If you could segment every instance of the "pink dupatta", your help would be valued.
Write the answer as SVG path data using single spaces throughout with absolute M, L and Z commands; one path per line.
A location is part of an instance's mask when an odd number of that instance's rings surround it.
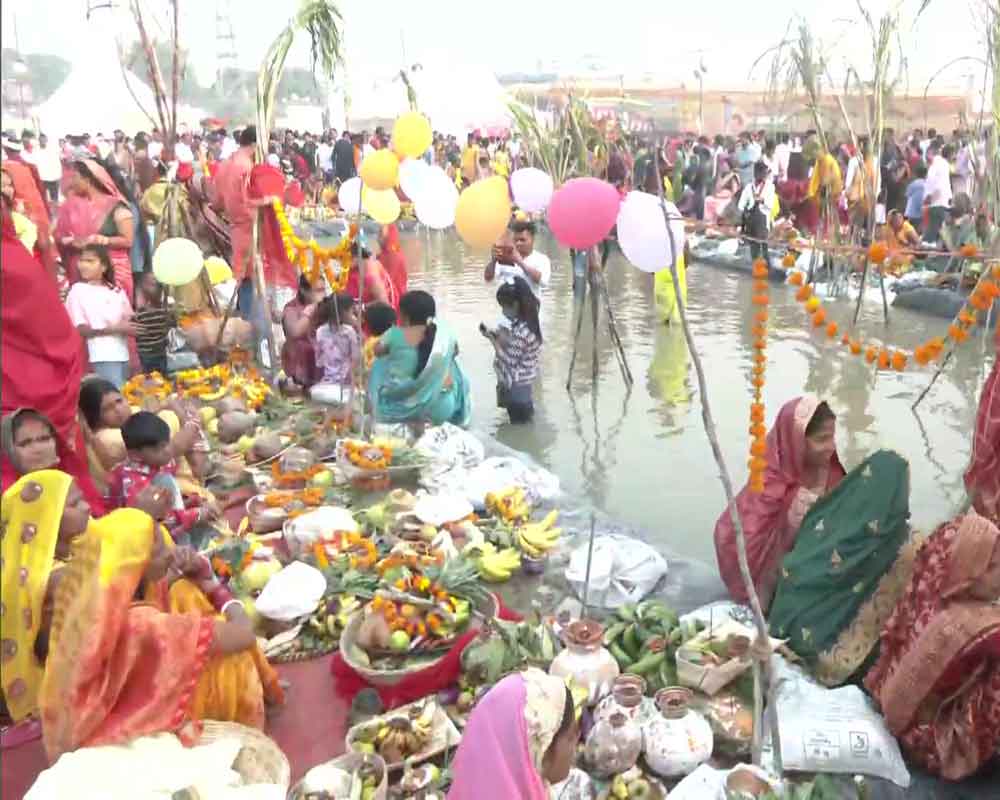
M 95 160 L 85 159 L 80 161 L 100 185 L 102 192 L 89 197 L 69 193 L 59 210 L 55 232 L 56 240 L 60 247 L 68 279 L 71 284 L 79 281 L 78 261 L 80 252 L 77 248 L 63 246 L 62 239 L 70 237 L 82 241 L 93 235 L 98 234 L 108 217 L 119 204 L 128 205 L 128 200 L 122 195 L 108 172 Z M 128 249 L 108 248 L 115 270 L 116 283 L 132 298 L 133 282 L 130 255 Z
M 477 705 L 469 719 L 453 766 L 454 778 L 446 800 L 549 800 L 548 786 L 540 774 L 541 763 L 562 721 L 566 699 L 565 683 L 536 669 L 504 677 Z
M 782 558 L 792 549 L 802 519 L 817 499 L 837 485 L 846 473 L 836 454 L 831 459 L 825 485 L 819 493 L 815 487 L 804 487 L 806 445 L 804 432 L 820 403 L 816 397 L 806 396 L 794 399 L 784 405 L 767 437 L 767 465 L 764 493 L 756 494 L 746 486 L 735 499 L 745 533 L 750 572 L 764 608 L 768 606 L 774 591 Z M 720 574 L 734 600 L 745 603 L 748 599 L 738 565 L 736 534 L 728 506 L 716 524 L 714 536 Z

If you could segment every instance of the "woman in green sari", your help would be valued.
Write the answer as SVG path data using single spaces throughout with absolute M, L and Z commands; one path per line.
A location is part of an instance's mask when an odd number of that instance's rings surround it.
M 435 319 L 435 301 L 429 293 L 417 290 L 404 294 L 399 305 L 400 324 L 386 332 L 375 347 L 376 358 L 373 363 L 369 380 L 369 392 L 376 423 L 395 423 L 418 422 L 439 425 L 447 422 L 464 427 L 468 424 L 471 410 L 468 381 L 458 362 L 457 340 L 449 327 Z
M 772 635 L 788 640 L 788 646 L 814 669 L 817 678 L 829 687 L 845 683 L 870 662 L 883 627 L 910 578 L 914 557 L 921 541 L 909 530 L 909 479 L 907 462 L 893 451 L 878 451 L 846 476 L 835 489 L 818 501 L 803 519 L 793 550 L 784 558 L 769 619 Z

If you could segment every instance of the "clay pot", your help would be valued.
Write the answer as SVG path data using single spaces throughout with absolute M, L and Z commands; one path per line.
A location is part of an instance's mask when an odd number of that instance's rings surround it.
M 653 771 L 664 777 L 674 777 L 687 775 L 711 757 L 714 743 L 712 731 L 708 722 L 703 716 L 688 707 L 694 695 L 691 690 L 683 687 L 669 687 L 658 692 L 655 699 L 661 716 L 647 725 L 643 732 L 645 747 L 646 762 Z
M 638 722 L 643 717 L 643 704 L 646 687 L 646 682 L 641 676 L 630 674 L 625 674 L 615 678 L 610 695 L 602 699 L 595 710 L 594 715 L 595 721 L 609 719 L 613 714 L 620 713 L 630 720 Z
M 588 691 L 588 704 L 593 705 L 610 692 L 613 683 L 620 673 L 619 666 L 609 651 L 602 646 L 604 630 L 600 623 L 593 620 L 577 620 L 569 624 L 563 632 L 562 636 L 565 647 L 555 658 L 549 668 L 549 673 L 564 678 L 571 678 L 575 686 L 585 687 Z
M 607 778 L 631 769 L 635 764 L 642 750 L 642 731 L 638 724 L 621 713 L 614 713 L 609 718 L 598 721 L 591 730 L 586 741 L 584 755 L 592 773 L 600 777 Z

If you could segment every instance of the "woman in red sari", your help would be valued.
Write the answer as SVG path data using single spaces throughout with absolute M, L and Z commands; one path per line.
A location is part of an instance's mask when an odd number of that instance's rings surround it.
M 10 210 L 5 199 L 2 210 L 2 254 L 0 268 L 4 301 L 0 306 L 2 317 L 1 360 L 3 389 L 0 393 L 0 407 L 4 416 L 23 408 L 35 409 L 51 422 L 57 437 L 58 468 L 73 476 L 96 514 L 103 514 L 103 503 L 91 480 L 87 467 L 84 444 L 76 412 L 77 398 L 84 371 L 84 358 L 80 339 L 60 299 L 58 287 L 18 239 L 10 215 Z M 6 490 L 19 476 L 14 463 L 6 456 L 2 463 L 2 489 Z
M 963 517 L 944 524 L 924 543 L 915 560 L 912 580 L 882 632 L 879 659 L 865 677 L 865 685 L 879 703 L 891 732 L 898 738 L 907 755 L 929 771 L 950 780 L 960 780 L 975 773 L 1000 750 L 1000 604 L 1000 530 L 988 520 L 971 511 Z
M 362 263 L 364 268 L 364 291 L 360 295 L 361 304 L 368 304 L 378 302 L 388 303 L 398 312 L 399 297 L 396 293 L 394 284 L 379 259 L 375 258 L 370 251 L 362 247 L 359 242 L 355 242 L 352 247 L 353 262 L 350 274 L 344 291 L 352 297 L 358 298 Z
M 74 163 L 75 175 L 70 192 L 60 209 L 55 235 L 62 252 L 68 279 L 71 284 L 79 280 L 77 264 L 81 248 L 88 243 L 106 246 L 113 262 L 117 285 L 131 298 L 133 294 L 133 279 L 130 255 L 133 239 L 135 221 L 128 202 L 106 169 L 94 159 L 82 159 Z
M 764 492 L 754 494 L 747 485 L 735 499 L 745 534 L 750 572 L 762 605 L 766 610 L 773 596 L 782 559 L 793 548 L 801 522 L 814 503 L 837 485 L 846 475 L 835 450 L 835 416 L 826 403 L 809 395 L 791 400 L 783 406 L 772 429 L 767 436 L 767 466 Z M 720 574 L 734 600 L 745 603 L 748 598 L 738 566 L 735 528 L 728 506 L 716 524 L 714 536 Z
M 396 297 L 401 298 L 408 290 L 408 277 L 407 260 L 400 247 L 399 231 L 395 223 L 383 226 L 378 259 L 387 274 L 393 285 Z
M 972 462 L 965 476 L 965 484 L 976 508 L 981 514 L 1000 520 L 1000 325 L 997 325 L 995 340 L 997 352 L 991 372 L 983 388 L 980 400 L 973 444 Z

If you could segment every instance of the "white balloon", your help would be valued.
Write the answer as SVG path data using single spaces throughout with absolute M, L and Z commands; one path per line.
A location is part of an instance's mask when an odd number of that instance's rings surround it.
M 454 183 L 440 167 L 432 167 L 428 169 L 427 179 L 423 184 L 419 196 L 414 203 L 414 210 L 418 220 L 432 229 L 445 229 L 454 224 L 456 207 L 458 202 L 459 193 Z
M 342 210 L 348 214 L 356 214 L 360 213 L 361 207 L 361 201 L 362 181 L 360 177 L 353 177 L 343 183 L 340 187 L 338 193 L 338 202 Z
M 670 230 L 673 235 L 673 251 L 678 256 L 683 253 L 685 241 L 684 223 L 674 203 L 665 202 L 663 206 L 657 196 L 642 192 L 633 191 L 628 193 L 621 207 L 617 221 L 618 243 L 623 253 L 633 265 L 645 272 L 654 273 L 671 266 L 671 247 L 663 214 L 664 205 L 671 220 Z
M 554 189 L 553 180 L 548 174 L 538 168 L 528 167 L 519 169 L 513 172 L 510 178 L 511 188 L 515 204 L 521 209 L 533 213 L 541 212 L 549 205 Z
M 400 164 L 399 173 L 399 185 L 410 201 L 415 203 L 427 182 L 431 168 L 423 159 L 406 159 Z

